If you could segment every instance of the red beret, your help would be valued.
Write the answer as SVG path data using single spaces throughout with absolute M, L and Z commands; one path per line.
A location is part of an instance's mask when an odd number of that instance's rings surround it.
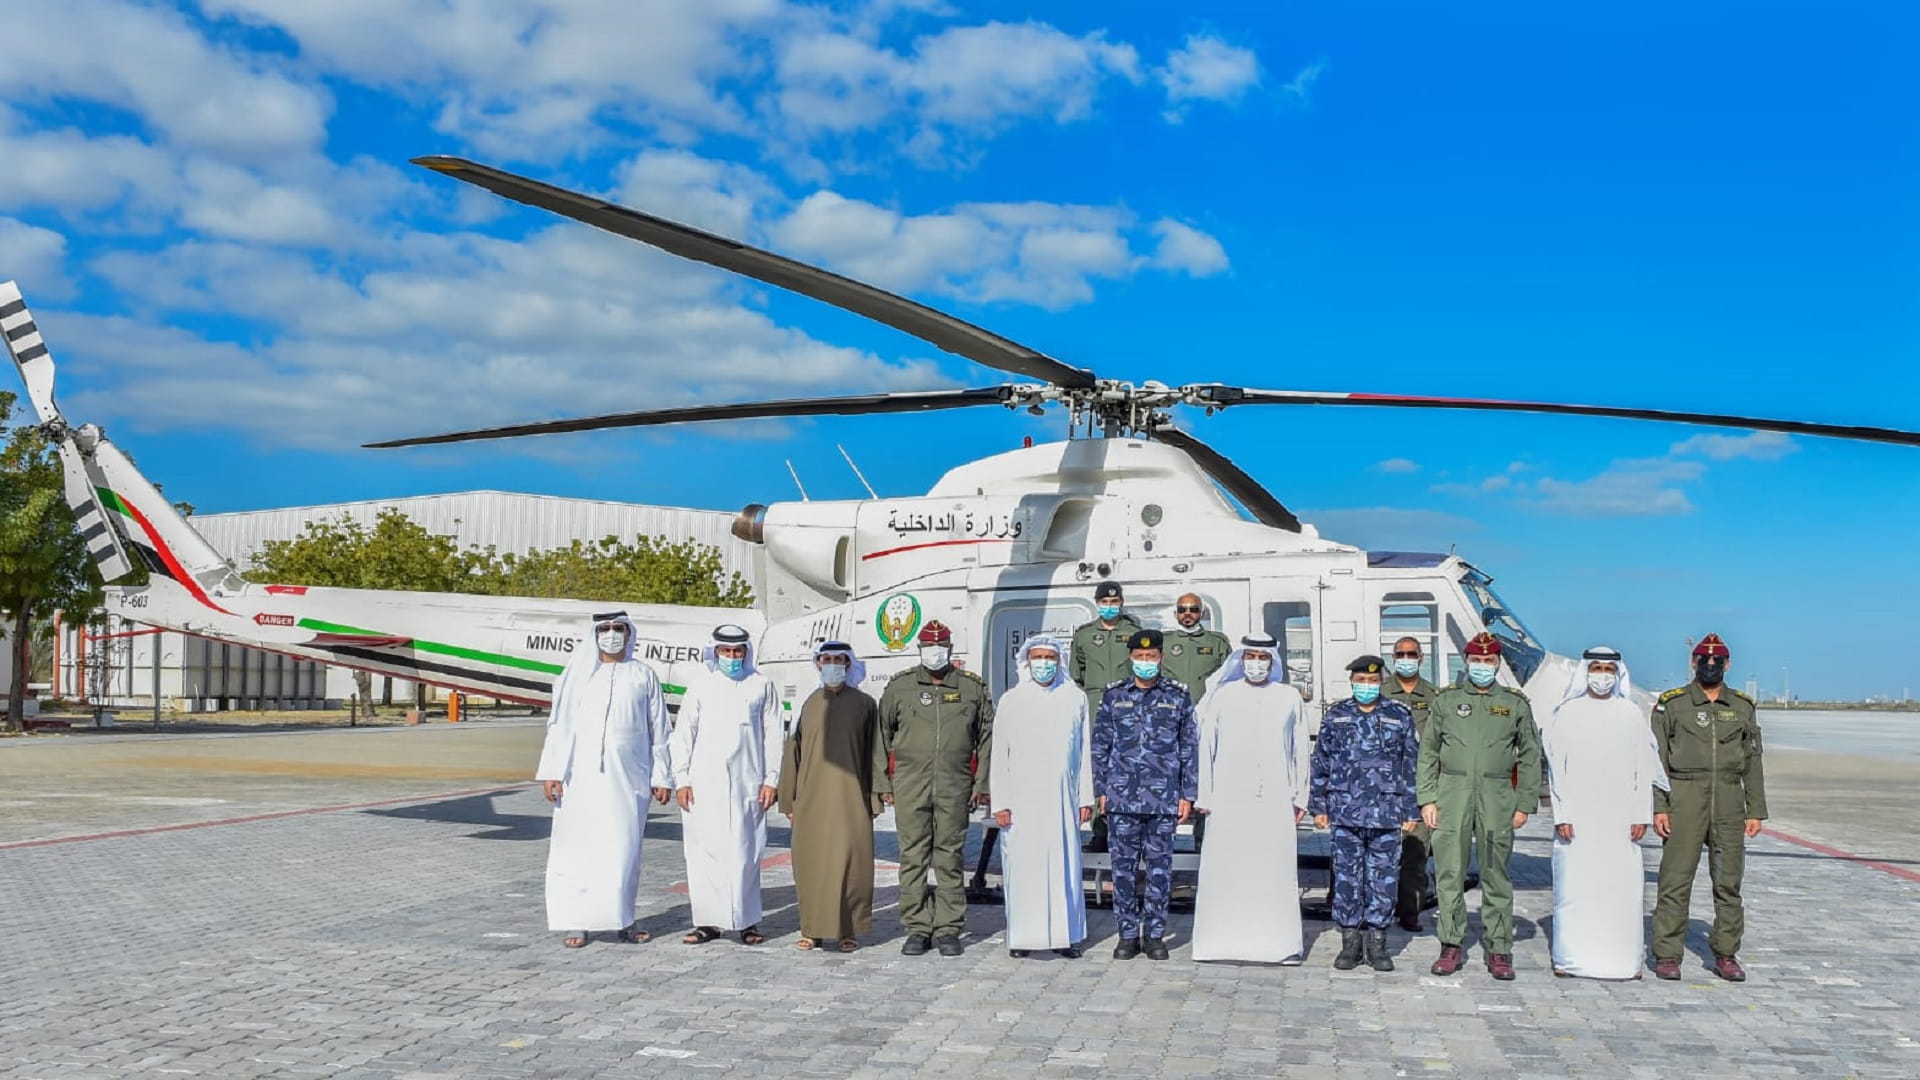
M 1499 640 L 1487 632 L 1481 632 L 1469 641 L 1464 651 L 1467 657 L 1485 657 L 1501 655 L 1502 649 Z
M 1694 647 L 1692 655 L 1696 657 L 1715 657 L 1726 658 L 1730 657 L 1730 649 L 1716 633 L 1707 633 Z
M 923 626 L 918 635 L 917 641 L 923 645 L 950 644 L 952 638 L 951 631 L 942 623 L 938 621 L 930 621 Z

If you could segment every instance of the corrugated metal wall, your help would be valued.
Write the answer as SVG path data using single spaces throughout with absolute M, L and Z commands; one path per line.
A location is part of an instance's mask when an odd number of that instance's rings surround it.
M 628 539 L 643 535 L 694 540 L 717 547 L 727 570 L 739 572 L 751 582 L 754 576 L 753 547 L 730 536 L 733 513 L 489 491 L 478 491 L 394 499 L 196 516 L 191 523 L 218 550 L 245 572 L 253 554 L 269 540 L 297 537 L 308 521 L 351 519 L 369 526 L 388 506 L 399 509 L 432 533 L 456 536 L 463 545 L 493 546 L 504 553 L 566 546 L 574 540 L 595 541 L 610 535 Z

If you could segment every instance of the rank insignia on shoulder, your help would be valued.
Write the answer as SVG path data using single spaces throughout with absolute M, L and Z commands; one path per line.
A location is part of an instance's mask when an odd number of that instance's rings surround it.
M 1497 716 L 1512 716 L 1512 708 L 1508 706 L 1491 706 L 1490 709 L 1491 714 Z
M 1464 718 L 1472 715 L 1473 711 L 1473 707 L 1471 703 L 1461 702 L 1455 709 L 1456 715 Z
M 1663 692 L 1658 698 L 1659 702 L 1663 703 L 1672 699 L 1686 692 L 1687 687 L 1683 686 L 1670 689 Z

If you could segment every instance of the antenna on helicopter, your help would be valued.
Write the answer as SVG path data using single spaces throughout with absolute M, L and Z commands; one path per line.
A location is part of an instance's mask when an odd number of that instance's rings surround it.
M 790 459 L 786 459 L 785 463 L 803 502 L 810 500 Z
M 865 477 L 843 445 L 836 443 L 836 448 L 846 461 L 850 468 L 866 490 L 870 498 L 878 499 L 877 493 Z

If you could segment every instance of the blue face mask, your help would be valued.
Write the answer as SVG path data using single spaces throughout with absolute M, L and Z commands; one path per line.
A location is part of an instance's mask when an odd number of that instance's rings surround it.
M 1057 675 L 1058 661 L 1047 659 L 1030 660 L 1029 671 L 1034 681 L 1041 685 L 1050 685 Z
M 1396 675 L 1405 678 L 1411 678 L 1417 675 L 1420 669 L 1420 663 L 1419 659 L 1401 658 L 1393 661 L 1393 669 Z
M 1121 610 L 1120 605 L 1101 605 L 1097 607 L 1098 616 L 1103 620 L 1109 622 L 1115 621 L 1120 614 Z
M 730 679 L 740 679 L 744 673 L 745 661 L 744 657 L 717 657 L 717 666 L 719 671 Z
M 825 687 L 837 688 L 845 685 L 848 678 L 848 667 L 843 664 L 821 664 L 819 668 L 821 682 Z
M 1362 705 L 1373 704 L 1379 698 L 1381 691 L 1380 683 L 1350 683 L 1353 698 Z
M 1156 678 L 1160 667 L 1159 661 L 1133 660 L 1131 664 L 1132 670 L 1137 679 L 1150 680 Z
M 1498 668 L 1497 664 L 1475 663 L 1469 663 L 1467 667 L 1467 677 L 1474 686 L 1484 688 L 1489 686 L 1494 682 Z

